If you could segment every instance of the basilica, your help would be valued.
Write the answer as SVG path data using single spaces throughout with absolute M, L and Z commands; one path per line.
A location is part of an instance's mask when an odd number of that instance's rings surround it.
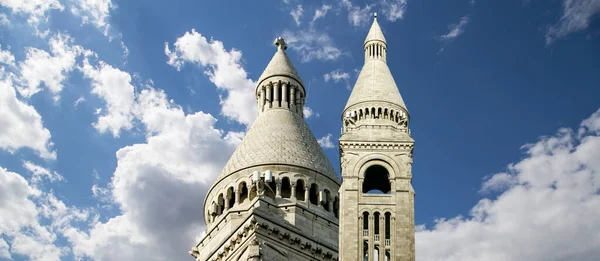
M 275 40 L 277 50 L 257 82 L 255 93 L 258 116 L 208 192 L 204 201 L 204 216 L 207 230 L 189 252 L 198 261 L 260 260 L 275 261 L 284 260 L 415 261 L 414 216 L 414 190 L 412 186 L 412 154 L 414 143 L 409 128 L 410 116 L 386 62 L 388 46 L 376 16 L 364 42 L 364 64 L 344 109 L 340 114 L 342 129 L 339 144 L 341 175 L 336 173 L 303 118 L 303 108 L 306 95 L 305 85 L 287 55 L 285 41 L 281 37 Z

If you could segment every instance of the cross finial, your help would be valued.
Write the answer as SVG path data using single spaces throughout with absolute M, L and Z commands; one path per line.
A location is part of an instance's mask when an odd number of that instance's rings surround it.
M 374 16 L 375 20 L 377 17 L 377 13 L 375 11 Z
M 278 48 L 282 50 L 286 50 L 287 49 L 287 45 L 282 37 L 279 37 L 275 39 L 274 44 L 279 47 Z

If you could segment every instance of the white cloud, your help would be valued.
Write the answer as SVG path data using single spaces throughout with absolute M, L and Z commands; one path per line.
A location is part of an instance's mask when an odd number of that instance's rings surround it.
M 320 114 L 315 112 L 309 107 L 305 105 L 303 108 L 303 115 L 305 119 L 308 119 L 314 116 L 316 117 L 314 118 L 319 118 L 320 116 Z
M 301 23 L 301 21 L 300 19 L 303 14 L 303 10 L 302 5 L 298 5 L 297 7 L 290 12 L 290 14 L 293 18 L 295 22 L 297 25 L 298 27 Z
M 11 25 L 11 23 L 9 19 L 8 19 L 6 14 L 2 13 L 0 13 L 0 27 L 10 27 Z M 0 241 L 0 246 L 2 243 L 2 241 Z
M 597 156 L 600 152 L 600 109 L 589 118 L 583 121 L 578 131 L 561 128 L 555 136 L 543 137 L 536 143 L 524 146 L 526 157 L 517 163 L 509 165 L 507 171 L 491 176 L 483 185 L 484 193 L 496 190 L 500 193 L 492 199 L 483 198 L 472 208 L 468 217 L 458 217 L 437 220 L 434 227 L 430 229 L 422 229 L 416 233 L 416 248 L 419 261 L 433 260 L 448 261 L 458 260 L 465 261 L 477 260 L 502 261 L 506 260 L 551 261 L 567 260 L 580 261 L 595 260 L 600 254 L 600 238 L 597 233 L 600 229 L 600 219 L 590 217 L 600 216 L 600 165 Z
M 0 44 L 0 63 L 2 63 L 10 66 L 14 66 L 15 64 L 15 59 L 11 52 L 8 50 L 2 50 Z
M 282 37 L 286 40 L 290 49 L 299 53 L 301 57 L 301 62 L 309 62 L 313 60 L 319 60 L 328 61 L 337 60 L 343 53 L 337 48 L 332 40 L 326 32 L 319 32 L 311 28 L 311 29 L 293 32 L 287 30 L 282 33 Z
M 74 107 L 76 107 L 81 103 L 87 100 L 83 97 L 79 97 L 74 103 Z
M 341 3 L 342 6 L 345 7 L 348 13 L 348 19 L 351 24 L 356 27 L 363 26 L 367 25 L 369 23 L 371 15 L 371 9 L 374 5 L 365 5 L 362 9 L 358 6 L 354 6 L 350 0 L 342 0 Z
M 330 133 L 325 136 L 320 138 L 317 140 L 320 146 L 324 149 L 331 149 L 335 147 L 335 146 L 331 140 L 332 136 Z
M 40 157 L 47 159 L 56 159 L 56 152 L 52 149 L 53 145 L 50 141 L 51 136 L 49 130 L 43 127 L 42 118 L 33 106 L 29 105 L 18 99 L 13 82 L 14 75 L 4 72 L 4 67 L 0 67 L 0 126 L 4 126 L 0 130 L 0 148 L 12 153 L 21 148 L 29 148 L 37 152 Z
M 348 72 L 343 72 L 342 70 L 338 69 L 335 70 L 330 72 L 323 75 L 325 83 L 326 82 L 332 81 L 336 83 L 337 83 L 341 81 L 345 81 L 347 82 L 349 80 L 350 76 Z
M 69 73 L 74 69 L 76 58 L 85 51 L 81 46 L 73 45 L 73 40 L 69 35 L 58 34 L 49 39 L 49 45 L 52 55 L 45 51 L 35 48 L 26 48 L 26 60 L 19 63 L 21 77 L 24 85 L 16 88 L 22 96 L 28 98 L 40 91 L 42 83 L 46 86 L 53 95 L 56 101 L 60 98 L 59 94 L 63 88 L 63 84 Z
M 84 24 L 88 23 L 92 24 L 102 30 L 106 36 L 108 32 L 109 27 L 108 20 L 110 16 L 110 10 L 114 8 L 114 4 L 109 0 L 73 0 L 73 5 L 71 8 L 71 12 L 76 15 L 81 17 Z
M 30 180 L 33 184 L 37 184 L 42 182 L 44 180 L 51 182 L 64 180 L 64 177 L 55 171 L 51 171 L 41 166 L 37 165 L 30 161 L 26 161 L 23 163 L 23 167 L 29 171 L 32 175 L 31 179 Z
M 165 45 L 165 53 L 169 58 L 168 64 L 172 65 L 179 70 L 186 62 L 192 63 L 206 68 L 205 73 L 209 78 L 218 88 L 227 92 L 226 97 L 221 97 L 220 103 L 222 107 L 221 113 L 229 118 L 246 125 L 250 125 L 256 117 L 257 112 L 254 94 L 255 82 L 250 79 L 241 64 L 242 53 L 238 50 L 234 49 L 227 51 L 224 47 L 223 43 L 217 40 L 211 39 L 210 42 L 203 36 L 194 30 L 187 32 L 174 43 L 174 50 L 171 51 L 168 44 Z
M 94 126 L 100 133 L 110 132 L 114 137 L 118 137 L 122 129 L 127 130 L 133 128 L 133 121 L 135 117 L 135 89 L 131 81 L 131 76 L 126 72 L 113 67 L 101 61 L 98 66 L 92 66 L 87 58 L 85 58 L 83 65 L 80 69 L 83 73 L 85 78 L 91 79 L 92 90 L 91 92 L 104 100 L 106 104 L 106 109 L 103 113 L 100 108 L 100 115 Z
M 469 21 L 469 17 L 467 16 L 462 16 L 458 24 L 452 24 L 448 26 L 449 31 L 445 34 L 440 36 L 441 39 L 445 41 L 452 41 L 463 33 L 464 33 L 465 27 L 468 23 Z
M 195 239 L 204 228 L 202 202 L 204 196 L 214 179 L 241 139 L 240 133 L 226 133 L 214 128 L 216 118 L 202 112 L 186 115 L 182 108 L 169 102 L 164 92 L 149 87 L 139 93 L 140 120 L 147 128 L 147 142 L 121 148 L 117 153 L 117 166 L 109 187 L 114 202 L 121 210 L 121 214 L 105 222 L 97 222 L 87 233 L 73 233 L 68 239 L 73 243 L 76 256 L 88 256 L 98 260 L 184 260 L 190 256 L 186 252 L 193 246 Z
M 586 29 L 594 18 L 600 13 L 600 0 L 563 0 L 562 13 L 560 20 L 554 25 L 549 28 L 546 34 L 546 43 L 550 44 L 555 40 L 571 33 Z
M 313 23 L 317 20 L 321 18 L 325 17 L 328 12 L 332 7 L 333 6 L 329 5 L 323 4 L 320 8 L 316 9 L 311 23 Z
M 13 13 L 25 16 L 29 24 L 37 28 L 37 24 L 44 23 L 48 20 L 47 13 L 54 9 L 61 10 L 61 12 L 64 8 L 58 0 L 0 0 L 0 6 L 4 6 L 10 9 Z
M 406 10 L 407 6 L 407 0 L 383 0 L 381 4 L 382 4 L 383 13 L 388 21 L 394 22 L 399 19 L 402 19 Z
M 57 245 L 57 235 L 62 231 L 73 229 L 70 225 L 72 221 L 87 219 L 87 212 L 67 207 L 51 193 L 39 190 L 36 186 L 32 186 L 20 175 L 0 167 L 0 190 L 2 194 L 0 201 L 0 234 L 8 240 L 0 240 L 0 257 L 11 259 L 12 255 L 24 256 L 30 260 L 51 261 L 60 260 L 69 252 L 68 247 L 62 247 Z

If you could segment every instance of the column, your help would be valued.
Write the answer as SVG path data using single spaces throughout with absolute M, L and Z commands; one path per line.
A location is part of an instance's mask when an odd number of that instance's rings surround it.
M 369 216 L 368 222 L 369 232 L 369 237 L 368 242 L 369 244 L 368 261 L 377 261 L 375 260 L 374 259 L 374 236 L 375 232 L 374 225 L 374 213 L 370 213 Z
M 273 102 L 273 107 L 281 107 L 280 104 L 280 88 L 281 86 L 279 82 L 275 82 L 274 85 L 274 93 L 273 98 L 274 104 Z
M 275 197 L 277 198 L 281 198 L 281 180 L 277 180 L 276 183 L 276 193 Z
M 239 189 L 235 191 L 235 194 L 236 204 L 241 204 L 240 199 L 240 195 L 241 189 Z
M 308 206 L 310 204 L 310 200 L 309 195 L 310 191 L 310 187 L 306 187 L 305 185 L 305 202 Z
M 291 190 L 291 194 L 290 198 L 291 200 L 295 200 L 297 199 L 296 196 L 296 183 L 294 182 L 290 182 Z
M 328 204 L 328 206 L 329 212 L 333 214 L 334 213 L 333 204 L 333 199 L 334 197 L 330 195 L 327 200 Z
M 282 93 L 281 106 L 285 108 L 289 108 L 288 103 L 288 90 L 289 86 L 288 83 L 282 83 Z
M 229 210 L 229 204 L 230 196 L 226 195 L 225 197 L 224 208 L 224 212 Z
M 295 86 L 291 85 L 290 86 L 290 110 L 294 111 L 295 112 L 297 111 L 296 104 L 296 90 Z
M 358 260 L 362 261 L 364 257 L 364 238 L 363 234 L 364 226 L 363 214 L 361 213 L 359 213 L 358 224 L 359 232 L 358 230 L 358 235 L 359 241 L 358 256 L 356 260 Z M 342 251 L 341 243 L 340 241 L 340 246 L 339 251 Z
M 379 222 L 379 237 L 380 241 L 379 242 L 379 261 L 385 261 L 385 250 L 386 252 L 385 243 L 385 228 L 386 230 L 385 223 L 385 212 L 382 216 L 380 213 Z
M 266 87 L 266 107 L 265 111 L 271 108 L 272 108 L 272 84 L 268 84 Z
M 266 90 L 265 86 L 261 86 L 261 93 L 260 110 L 261 112 L 265 110 L 264 109 L 266 98 Z
M 296 103 L 295 101 L 296 105 L 296 110 L 301 116 L 302 114 L 302 108 L 300 102 L 301 97 L 300 96 L 301 92 L 300 92 L 299 88 L 296 88 L 296 93 L 295 97 Z

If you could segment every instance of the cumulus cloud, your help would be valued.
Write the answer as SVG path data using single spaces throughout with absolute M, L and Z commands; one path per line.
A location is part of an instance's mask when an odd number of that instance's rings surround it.
M 216 119 L 210 115 L 202 112 L 186 115 L 181 107 L 170 102 L 162 91 L 147 87 L 139 93 L 140 120 L 146 126 L 147 134 L 146 142 L 125 147 L 116 152 L 117 168 L 114 173 L 110 186 L 112 198 L 122 213 L 106 222 L 98 222 L 86 233 L 73 234 L 70 238 L 74 245 L 74 252 L 80 256 L 88 256 L 98 260 L 184 260 L 190 256 L 186 252 L 193 246 L 195 238 L 204 230 L 202 201 L 207 190 L 241 139 L 240 133 L 226 133 L 214 127 Z
M 34 163 L 30 161 L 25 161 L 22 166 L 32 174 L 32 176 L 30 180 L 32 183 L 37 184 L 45 180 L 50 181 L 48 182 L 60 181 L 64 180 L 63 176 L 56 172 L 57 171 L 52 171 L 48 169 Z
M 37 25 L 43 22 L 46 22 L 48 18 L 47 13 L 52 10 L 63 10 L 64 6 L 57 0 L 0 0 L 0 5 L 8 8 L 14 13 L 26 17 L 28 23 L 37 28 Z
M 332 136 L 332 134 L 328 133 L 327 135 L 318 139 L 317 141 L 322 148 L 325 149 L 331 149 L 335 147 L 335 146 L 331 140 Z
M 353 5 L 350 0 L 342 0 L 341 5 L 347 10 L 348 14 L 348 19 L 351 24 L 356 27 L 368 25 L 371 15 L 371 9 L 374 5 L 366 5 L 362 8 L 358 6 Z
M 600 238 L 597 233 L 600 229 L 600 221 L 595 217 L 600 216 L 600 164 L 597 156 L 600 152 L 600 109 L 582 123 L 577 131 L 570 129 L 560 129 L 556 135 L 542 138 L 537 142 L 523 146 L 526 154 L 524 159 L 508 166 L 507 171 L 490 176 L 482 185 L 482 192 L 487 193 L 497 192 L 497 196 L 480 200 L 471 210 L 469 216 L 437 220 L 432 228 L 422 228 L 416 234 L 416 247 L 418 260 L 423 261 L 483 260 L 496 261 L 510 260 L 547 261 L 571 260 L 576 261 L 596 260 L 600 253 Z
M 60 246 L 57 241 L 58 236 L 66 231 L 73 229 L 72 222 L 83 221 L 88 218 L 88 212 L 68 207 L 51 193 L 39 189 L 35 182 L 27 180 L 19 174 L 0 167 L 0 190 L 3 194 L 0 198 L 0 232 L 4 237 L 0 242 L 0 257 L 10 259 L 17 256 L 25 257 L 30 260 L 53 261 L 61 260 L 69 251 L 68 247 Z M 34 180 L 43 168 L 29 162 L 33 174 Z M 41 172 L 51 172 L 45 169 Z
M 406 10 L 407 6 L 407 0 L 383 0 L 381 4 L 382 5 L 383 13 L 388 21 L 394 22 L 399 19 L 402 19 Z
M 549 28 L 546 34 L 546 43 L 550 44 L 555 40 L 571 33 L 586 29 L 592 21 L 600 12 L 600 0 L 563 0 L 561 17 L 557 23 Z
M 297 7 L 290 12 L 290 14 L 293 18 L 295 22 L 297 25 L 298 27 L 301 23 L 301 19 L 300 21 L 302 14 L 303 16 L 303 10 L 302 5 L 298 5 Z
M 320 8 L 316 9 L 311 23 L 313 23 L 317 20 L 321 18 L 325 17 L 328 12 L 332 7 L 333 6 L 329 5 L 323 4 Z
M 327 33 L 317 31 L 312 28 L 307 30 L 302 30 L 294 32 L 287 30 L 282 33 L 282 37 L 286 40 L 290 49 L 299 53 L 301 58 L 301 62 L 309 62 L 313 60 L 331 61 L 336 60 L 342 55 L 342 52 L 338 49 L 333 41 Z
M 65 80 L 74 68 L 76 62 L 76 58 L 86 51 L 80 46 L 74 45 L 71 37 L 63 34 L 58 34 L 49 39 L 49 45 L 51 54 L 43 50 L 35 48 L 26 48 L 26 59 L 19 63 L 20 73 L 23 81 L 23 85 L 16 88 L 22 96 L 28 98 L 40 91 L 43 83 L 53 95 L 56 101 L 60 98 L 59 94 L 63 88 Z
M 98 119 L 93 125 L 99 132 L 103 133 L 108 131 L 115 137 L 119 136 L 121 130 L 128 130 L 132 128 L 135 117 L 135 89 L 131 81 L 131 77 L 129 73 L 113 67 L 101 61 L 99 62 L 98 66 L 93 66 L 86 57 L 80 70 L 83 72 L 84 77 L 91 80 L 92 90 L 91 92 L 104 100 L 106 104 L 104 112 L 100 107 Z
M 212 39 L 209 41 L 202 35 L 194 30 L 192 30 L 176 40 L 174 44 L 174 50 L 170 50 L 168 42 L 165 46 L 165 53 L 169 58 L 168 63 L 179 70 L 185 63 L 192 63 L 205 68 L 205 73 L 209 78 L 218 88 L 226 92 L 226 97 L 221 97 L 220 100 L 222 114 L 231 119 L 246 125 L 250 125 L 256 117 L 257 111 L 255 104 L 255 98 L 253 93 L 255 86 L 255 82 L 250 79 L 241 64 L 242 53 L 237 49 L 226 50 L 222 42 Z
M 76 15 L 81 17 L 84 24 L 88 23 L 93 25 L 97 27 L 103 31 L 106 36 L 109 26 L 108 20 L 110 16 L 110 10 L 115 7 L 111 0 L 73 0 L 71 10 L 72 13 Z
M 14 74 L 4 72 L 5 67 L 0 67 L 0 126 L 4 126 L 0 130 L 0 148 L 12 153 L 21 148 L 29 148 L 35 151 L 41 157 L 47 159 L 56 159 L 56 153 L 53 149 L 53 144 L 50 140 L 50 131 L 44 127 L 40 114 L 36 111 L 34 107 L 18 99 L 13 80 Z

